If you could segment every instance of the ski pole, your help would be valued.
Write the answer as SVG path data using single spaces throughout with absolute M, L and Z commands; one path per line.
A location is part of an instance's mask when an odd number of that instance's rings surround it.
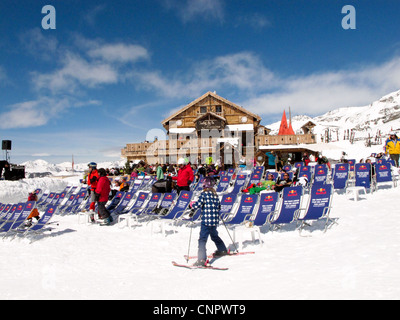
M 233 238 L 232 238 L 230 233 L 224 221 L 221 217 L 220 215 L 219 217 L 221 221 L 222 221 L 225 228 L 229 236 L 234 247 L 236 252 L 238 252 L 238 250 L 235 243 L 234 244 Z
M 194 222 L 193 218 L 194 220 L 194 216 L 192 216 L 191 226 L 190 233 L 188 248 L 187 259 L 186 257 L 187 264 L 189 261 L 190 248 L 191 244 L 192 232 Z

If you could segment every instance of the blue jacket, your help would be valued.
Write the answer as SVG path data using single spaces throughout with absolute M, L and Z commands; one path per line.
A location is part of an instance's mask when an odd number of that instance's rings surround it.
M 219 223 L 219 219 L 221 206 L 219 198 L 217 194 L 211 191 L 203 191 L 200 196 L 197 202 L 192 205 L 192 208 L 197 210 L 197 209 L 201 208 L 202 212 L 202 224 L 209 226 L 217 226 Z
M 275 166 L 275 157 L 271 152 L 267 152 L 266 154 L 268 158 L 268 165 L 273 166 Z

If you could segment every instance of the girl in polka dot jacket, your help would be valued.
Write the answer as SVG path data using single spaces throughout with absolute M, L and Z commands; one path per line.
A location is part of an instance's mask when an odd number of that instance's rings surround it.
M 216 192 L 213 188 L 215 180 L 210 177 L 206 177 L 203 186 L 203 190 L 197 202 L 192 205 L 192 209 L 196 210 L 201 208 L 202 212 L 201 220 L 201 227 L 198 248 L 198 261 L 194 264 L 200 266 L 206 264 L 207 257 L 206 250 L 206 244 L 209 236 L 211 236 L 211 240 L 215 243 L 217 250 L 214 254 L 214 256 L 221 256 L 227 254 L 227 249 L 222 239 L 218 236 L 217 227 L 219 223 L 221 206 L 219 198 Z

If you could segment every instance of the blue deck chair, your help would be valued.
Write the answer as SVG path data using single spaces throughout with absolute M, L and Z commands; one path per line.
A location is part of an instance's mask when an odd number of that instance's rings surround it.
M 284 224 L 289 224 L 294 221 L 294 215 L 296 211 L 300 208 L 303 190 L 302 186 L 297 186 L 293 187 L 287 187 L 283 189 L 282 199 L 280 209 L 276 210 L 275 212 L 271 213 L 269 222 L 271 226 L 275 229 L 279 227 Z
M 280 175 L 278 172 L 272 171 L 267 171 L 266 176 L 267 178 L 268 176 L 268 175 L 272 174 L 274 176 L 274 180 L 277 181 L 277 180 Z
M 151 219 L 156 218 L 158 218 L 159 214 L 161 211 L 166 212 L 168 212 L 170 207 L 171 207 L 177 196 L 177 193 L 172 192 L 170 193 L 163 193 L 159 203 L 156 208 L 154 208 L 151 210 L 146 210 L 140 214 L 144 216 Z
M 51 204 L 56 195 L 56 193 L 54 192 L 50 192 L 46 199 L 41 203 L 36 205 L 40 208 L 46 207 L 46 206 Z
M 260 227 L 269 223 L 269 218 L 270 214 L 276 210 L 277 203 L 279 199 L 279 194 L 276 192 L 270 192 L 266 193 L 261 193 L 260 196 L 260 200 L 258 209 L 253 217 L 249 216 L 245 219 L 250 222 L 254 226 Z
M 221 199 L 220 201 L 221 207 L 220 213 L 221 219 L 225 219 L 228 215 L 233 213 L 234 207 L 234 206 L 236 203 L 238 196 L 238 194 L 234 193 L 230 193 L 228 194 L 224 194 Z
M 3 219 L 3 220 L 0 226 L 0 232 L 5 232 L 9 231 L 12 226 L 16 220 L 23 210 L 25 206 L 25 203 L 17 203 L 19 204 L 14 204 L 7 214 Z
M 252 215 L 259 198 L 259 194 L 243 194 L 241 197 L 240 201 L 239 206 L 236 212 L 237 213 L 232 216 L 227 216 L 226 214 L 224 221 L 226 225 L 236 225 L 241 224 L 245 222 L 245 218 L 249 215 Z
M 139 192 L 136 198 L 130 208 L 121 212 L 118 216 L 118 222 L 119 224 L 122 220 L 126 220 L 126 224 L 129 228 L 131 225 L 130 223 L 133 217 L 137 222 L 137 216 L 140 212 L 141 211 L 147 209 L 142 207 L 144 206 L 144 205 L 149 196 L 150 193 L 146 192 Z M 154 205 L 154 207 L 158 204 L 161 194 L 159 194 L 158 193 L 157 200 Z
M 110 211 L 110 213 L 119 214 L 117 215 L 122 214 L 129 204 L 134 197 L 135 192 L 131 191 L 123 194 L 123 196 L 117 205 L 114 209 Z
M 40 197 L 39 199 L 38 197 L 37 206 L 38 206 L 42 205 L 47 198 L 49 194 L 50 193 L 43 193 Z
M 72 213 L 77 213 L 79 210 L 82 204 L 86 198 L 88 194 L 87 190 L 85 189 L 84 191 L 80 191 L 79 193 L 75 195 L 75 198 L 71 204 L 71 205 L 65 208 L 64 209 L 62 213 L 64 215 Z M 87 203 L 89 201 L 88 199 Z
M 120 191 L 116 193 L 114 197 L 106 207 L 107 210 L 110 211 L 114 210 L 117 206 L 123 197 L 124 197 L 125 193 Z
M 234 189 L 230 192 L 233 193 L 240 193 L 242 188 L 245 186 L 248 176 L 243 174 L 240 174 L 236 176 L 236 178 L 233 188 Z
M 233 168 L 229 168 L 226 173 L 226 175 L 231 176 L 231 178 L 234 174 L 236 170 Z
M 326 219 L 324 230 L 326 232 L 328 225 L 329 221 L 336 223 L 335 221 L 329 218 L 329 212 L 330 214 L 333 192 L 333 186 L 330 184 L 323 185 L 314 185 L 311 190 L 307 206 L 306 208 L 300 208 L 296 211 L 295 216 L 295 220 L 302 223 L 298 227 L 300 234 L 306 225 L 310 225 L 306 222 L 322 219 Z M 303 216 L 301 212 L 305 212 Z
M 174 206 L 172 207 L 166 215 L 159 216 L 159 218 L 164 219 L 171 219 L 175 220 L 179 218 L 183 213 L 188 208 L 189 204 L 193 197 L 193 192 L 189 191 L 182 190 L 179 195 Z
M 371 164 L 369 163 L 359 163 L 355 164 L 355 186 L 358 187 L 362 187 L 366 189 L 371 189 L 371 183 L 372 179 L 371 174 Z
M 135 192 L 142 188 L 143 184 L 144 186 L 144 181 L 145 181 L 144 177 L 140 177 L 136 178 L 133 182 L 133 184 L 131 184 L 131 189 L 130 187 L 129 191 L 133 192 L 131 191 Z
M 161 228 L 162 234 L 166 235 L 165 228 L 165 224 L 171 222 L 171 221 L 176 222 L 184 213 L 188 209 L 190 201 L 191 201 L 193 196 L 193 192 L 191 191 L 182 190 L 179 195 L 174 205 L 169 205 L 164 208 L 171 207 L 167 214 L 163 215 L 157 215 L 157 219 L 152 219 L 151 233 L 153 233 L 153 224 L 156 222 L 161 222 Z M 165 200 L 163 199 L 162 203 Z M 160 205 L 163 206 L 163 204 Z
M 23 234 L 23 236 L 25 236 L 31 233 L 37 233 L 45 231 L 44 227 L 48 224 L 51 219 L 56 212 L 57 211 L 57 207 L 53 205 L 49 205 L 46 210 L 36 224 L 34 224 L 26 230 Z
M 225 175 L 221 177 L 216 189 L 217 194 L 218 193 L 221 193 L 225 191 L 229 186 L 232 178 L 232 176 Z
M 375 168 L 376 177 L 375 178 L 375 187 L 376 191 L 378 189 L 378 185 L 383 183 L 387 183 L 389 182 L 393 184 L 393 187 L 397 187 L 397 181 L 393 179 L 391 168 L 391 166 L 387 161 L 386 163 L 376 164 L 374 164 Z
M 348 178 L 349 180 L 349 164 L 347 163 L 339 163 L 341 164 L 336 164 L 334 170 L 333 175 L 332 177 L 334 190 L 345 190 L 347 186 Z
M 261 193 L 260 195 L 259 206 L 254 215 L 249 215 L 245 217 L 246 222 L 245 223 L 247 230 L 251 232 L 253 243 L 255 240 L 255 233 L 257 232 L 260 244 L 262 245 L 263 243 L 261 239 L 261 232 L 260 228 L 268 224 L 271 213 L 275 211 L 279 200 L 279 194 L 275 192 L 269 192 L 267 193 Z
M 254 211 L 259 199 L 259 195 L 257 194 L 249 195 L 251 194 L 243 194 L 241 197 L 238 209 L 237 208 L 236 214 L 230 217 L 228 215 L 223 221 L 224 225 L 229 228 L 233 231 L 233 242 L 236 243 L 237 237 L 237 231 L 236 233 L 237 227 L 243 226 L 246 221 L 246 217 L 251 216 Z M 242 246 L 242 241 L 238 240 L 239 248 L 243 247 Z
M 73 194 L 67 196 L 67 200 L 66 201 L 63 205 L 59 206 L 59 208 L 58 212 L 61 214 L 63 214 L 65 209 L 66 209 L 71 206 L 75 199 L 79 195 Z
M 292 171 L 292 166 L 290 165 L 285 165 L 282 167 L 282 171 L 283 170 L 286 172 Z
M 256 173 L 251 174 L 250 179 L 248 183 L 248 185 L 255 184 L 256 186 L 259 182 L 260 183 L 262 177 L 262 173 L 260 173 L 256 172 Z
M 31 212 L 35 207 L 36 202 L 34 201 L 28 201 L 24 206 L 23 210 L 13 222 L 13 223 L 10 228 L 6 232 L 3 237 L 5 237 L 11 233 L 9 232 L 15 231 L 23 227 L 25 221 L 29 216 Z
M 13 216 L 18 204 L 9 204 L 11 205 L 7 205 L 1 217 L 0 218 L 0 227 L 7 221 Z
M 326 165 L 320 165 L 317 167 L 316 165 L 314 172 L 313 186 L 314 185 L 322 185 L 327 183 L 328 171 L 328 169 Z
M 303 162 L 295 162 L 294 165 L 295 168 L 300 168 L 306 164 Z
M 349 171 L 355 171 L 355 167 L 356 161 L 355 159 L 350 159 L 348 160 L 349 166 Z

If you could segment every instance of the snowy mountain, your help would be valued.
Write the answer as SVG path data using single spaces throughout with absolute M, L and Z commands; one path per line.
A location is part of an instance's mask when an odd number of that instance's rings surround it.
M 311 121 L 317 124 L 313 131 L 317 134 L 323 134 L 327 128 L 339 130 L 339 137 L 343 137 L 345 130 L 355 130 L 356 134 L 356 138 L 368 137 L 368 134 L 375 136 L 379 130 L 385 138 L 389 132 L 393 130 L 400 130 L 400 90 L 383 97 L 367 106 L 341 108 L 330 111 L 323 115 L 312 118 L 308 116 L 302 115 L 296 116 L 292 118 L 292 126 L 296 133 L 301 133 L 301 128 L 306 122 Z M 277 134 L 279 129 L 280 121 L 266 126 L 272 130 L 271 134 Z
M 72 166 L 72 162 L 65 162 L 58 164 L 51 164 L 44 160 L 39 159 L 34 161 L 28 161 L 21 164 L 21 165 L 25 166 L 26 176 L 29 177 L 58 176 L 64 176 L 73 175 Z M 98 168 L 110 168 L 117 167 L 122 168 L 125 164 L 126 160 L 120 160 L 118 161 L 114 161 L 98 163 Z M 80 163 L 78 164 L 74 164 L 74 169 L 75 173 L 83 173 L 88 168 L 87 163 Z

